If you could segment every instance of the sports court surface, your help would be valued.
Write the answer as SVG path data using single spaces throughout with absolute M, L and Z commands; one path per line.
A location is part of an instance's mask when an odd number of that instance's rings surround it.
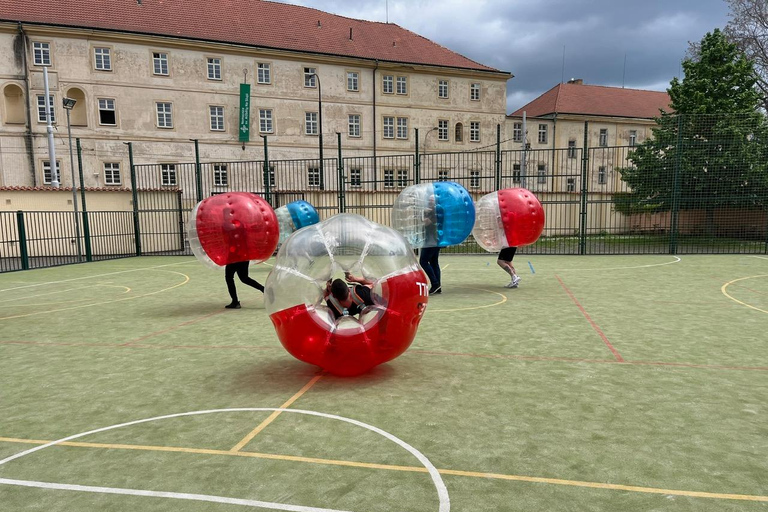
M 336 378 L 294 359 L 280 346 L 258 291 L 239 285 L 242 310 L 224 310 L 228 298 L 222 274 L 206 269 L 191 257 L 145 257 L 0 274 L 0 509 L 4 511 L 187 511 L 223 512 L 249 510 L 382 512 L 449 511 L 768 511 L 768 256 L 519 256 L 514 260 L 523 279 L 518 289 L 508 289 L 493 256 L 442 256 L 444 294 L 432 297 L 415 341 L 403 356 L 359 378 Z M 251 267 L 251 276 L 264 283 L 269 265 Z

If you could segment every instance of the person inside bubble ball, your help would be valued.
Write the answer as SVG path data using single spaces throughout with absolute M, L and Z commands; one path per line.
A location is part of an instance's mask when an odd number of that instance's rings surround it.
M 263 292 L 265 287 L 255 280 L 249 277 L 249 260 L 226 264 L 225 269 L 225 280 L 232 302 L 224 307 L 228 309 L 240 309 L 241 307 L 237 294 L 234 278 L 236 273 L 241 282 Z M 232 208 L 224 208 L 223 213 L 224 217 L 224 221 L 222 225 L 225 238 L 227 240 L 230 252 L 235 253 L 241 248 L 246 237 L 246 231 L 244 226 L 234 216 L 234 212 Z
M 343 279 L 328 280 L 324 296 L 327 304 L 337 319 L 343 316 L 354 316 L 359 314 L 366 306 L 370 306 L 375 304 L 372 297 L 372 292 L 373 282 L 364 278 L 355 276 L 348 272 L 345 272 L 346 283 Z M 349 286 L 346 282 L 354 283 L 354 286 Z
M 429 206 L 424 212 L 423 221 L 425 225 L 425 246 L 420 251 L 420 255 L 419 262 L 430 281 L 429 295 L 433 295 L 442 293 L 441 280 L 441 272 L 439 264 L 439 256 L 441 248 L 437 246 L 438 240 L 437 226 L 432 219 L 435 217 L 435 201 L 433 196 L 429 201 Z

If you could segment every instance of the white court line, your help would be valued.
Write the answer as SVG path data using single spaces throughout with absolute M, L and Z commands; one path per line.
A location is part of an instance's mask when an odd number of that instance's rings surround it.
M 633 269 L 654 267 L 667 265 L 679 263 L 682 259 L 674 255 L 675 261 L 668 262 L 655 264 L 644 265 L 636 266 L 604 268 L 600 267 L 596 268 L 583 268 L 561 269 L 557 269 L 557 271 L 593 271 L 616 270 Z
M 391 434 L 377 427 L 352 419 L 330 414 L 305 410 L 282 408 L 231 408 L 186 412 L 144 419 L 101 428 L 70 436 L 41 445 L 5 458 L 0 461 L 0 466 L 6 463 L 60 443 L 102 432 L 139 424 L 155 421 L 180 417 L 227 412 L 279 412 L 303 414 L 337 420 L 355 425 L 379 434 L 400 446 L 417 458 L 427 470 L 436 488 L 439 500 L 438 512 L 450 512 L 450 501 L 446 487 L 436 467 L 420 452 L 410 445 Z M 319 509 L 306 508 L 302 509 L 277 509 L 281 510 L 300 510 L 309 512 L 322 511 L 327 509 Z M 9 483 L 13 480 L 0 479 L 0 484 L 21 485 Z M 115 494 L 122 494 L 121 489 L 101 488 L 110 490 Z M 134 491 L 130 492 L 143 493 L 151 493 L 155 491 Z M 196 500 L 190 493 L 185 499 Z M 259 504 L 262 508 L 275 508 L 268 506 Z M 51 485 L 67 485 L 65 484 L 47 484 Z M 100 492 L 92 490 L 88 492 Z M 156 494 L 145 494 L 154 496 Z
M 144 270 L 148 270 L 170 266 L 193 263 L 198 260 L 191 260 L 193 261 L 188 261 L 176 263 L 161 265 L 150 267 L 145 267 L 133 269 L 93 275 L 56 281 L 51 281 L 4 289 L 0 289 L 0 292 L 8 291 L 27 288 L 67 282 L 79 280 L 118 274 L 139 271 Z
M 750 256 L 756 258 L 761 259 L 768 260 L 768 257 L 758 256 L 752 255 Z
M 136 490 L 132 489 L 90 486 L 7 479 L 0 478 L 0 484 L 47 489 L 65 490 L 96 493 L 167 498 L 218 503 L 247 506 L 261 508 L 297 512 L 346 512 L 341 510 L 302 506 L 260 501 L 199 494 L 181 493 L 161 491 Z

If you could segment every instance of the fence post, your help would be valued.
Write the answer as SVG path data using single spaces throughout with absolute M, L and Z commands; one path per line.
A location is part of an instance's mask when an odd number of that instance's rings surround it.
M 501 141 L 501 125 L 497 123 L 496 140 L 496 151 L 495 174 L 495 190 L 500 190 L 501 186 L 501 151 L 500 147 Z
M 338 201 L 339 213 L 345 213 L 345 187 L 344 166 L 342 158 L 342 145 L 341 132 L 336 132 L 337 137 L 338 157 L 338 164 L 337 168 L 338 176 Z
M 21 266 L 22 270 L 29 270 L 29 259 L 28 255 L 26 235 L 23 211 L 18 209 L 17 214 L 17 227 L 18 231 L 20 252 L 21 262 Z
M 201 165 L 199 153 L 199 139 L 193 139 L 194 143 L 195 151 L 195 175 L 196 181 L 197 203 L 203 200 L 202 180 L 201 171 Z
M 182 192 L 180 189 L 177 193 L 177 208 L 178 212 L 179 232 L 179 236 L 180 246 L 179 250 L 183 252 L 185 248 L 185 227 L 183 211 L 183 203 Z
M 583 150 L 581 176 L 581 191 L 580 212 L 579 247 L 579 254 L 583 255 L 586 254 L 587 209 L 587 202 L 588 186 L 587 188 L 589 154 L 588 149 L 588 121 L 585 121 L 584 126 Z
M 133 155 L 132 142 L 128 142 L 129 161 L 132 193 L 134 230 L 135 238 L 135 246 L 136 256 L 141 256 L 142 252 L 141 247 L 141 242 L 140 227 L 138 206 L 136 174 Z
M 88 215 L 87 214 L 86 198 L 83 173 L 82 150 L 80 140 L 80 138 L 76 138 L 76 146 L 80 186 L 82 209 L 83 232 L 86 257 L 87 262 L 92 262 L 92 254 L 90 234 Z
M 271 197 L 271 188 L 269 168 L 268 145 L 267 136 L 263 135 L 262 137 L 264 141 L 264 154 L 263 177 L 265 198 L 268 203 L 274 207 Z
M 683 149 L 682 126 L 682 121 L 683 115 L 678 114 L 676 152 L 673 170 L 673 182 L 670 229 L 669 254 L 676 254 L 677 248 L 677 239 L 679 207 L 679 194 L 680 196 L 679 184 L 681 160 Z
M 415 149 L 415 155 L 414 176 L 414 184 L 420 183 L 420 165 L 419 142 L 419 129 L 415 127 L 415 142 L 416 140 Z

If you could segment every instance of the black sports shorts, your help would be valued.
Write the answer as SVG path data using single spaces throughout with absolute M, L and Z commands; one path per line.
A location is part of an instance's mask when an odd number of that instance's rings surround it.
M 508 247 L 501 250 L 498 256 L 498 260 L 507 262 L 511 262 L 515 255 L 517 248 L 515 247 Z

